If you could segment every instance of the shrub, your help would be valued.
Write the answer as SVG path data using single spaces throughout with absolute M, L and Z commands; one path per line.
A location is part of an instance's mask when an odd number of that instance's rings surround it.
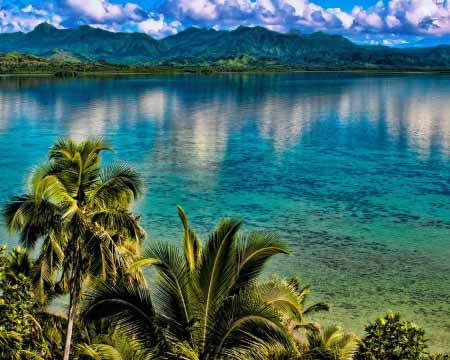
M 377 319 L 375 322 L 369 324 L 365 329 L 366 335 L 362 340 L 355 358 L 357 360 L 419 360 L 427 347 L 425 336 L 425 331 L 413 323 L 406 321 L 400 321 L 400 314 L 388 313 L 385 317 Z

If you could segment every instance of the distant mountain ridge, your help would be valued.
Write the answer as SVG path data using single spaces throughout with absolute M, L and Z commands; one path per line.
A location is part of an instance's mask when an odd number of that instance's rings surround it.
M 254 66 L 277 65 L 299 66 L 323 68 L 351 68 L 446 69 L 450 68 L 450 46 L 444 45 L 426 48 L 390 48 L 382 46 L 368 46 L 358 45 L 339 35 L 332 35 L 321 32 L 302 34 L 297 32 L 283 33 L 272 31 L 262 27 L 240 27 L 231 31 L 194 28 L 189 28 L 177 34 L 158 40 L 142 33 L 115 33 L 87 26 L 81 26 L 76 29 L 58 29 L 47 23 L 42 23 L 29 33 L 18 32 L 14 33 L 0 33 L 0 52 L 18 52 L 31 54 L 51 59 L 82 62 L 103 60 L 112 63 L 125 64 L 226 65 L 250 65 Z

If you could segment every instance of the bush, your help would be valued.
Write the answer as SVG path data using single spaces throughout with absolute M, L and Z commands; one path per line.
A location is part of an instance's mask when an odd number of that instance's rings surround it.
M 412 323 L 407 321 L 400 321 L 400 314 L 390 313 L 383 318 L 378 319 L 374 322 L 365 327 L 366 335 L 362 340 L 355 358 L 357 360 L 419 360 L 424 354 L 424 350 L 427 348 L 424 330 Z

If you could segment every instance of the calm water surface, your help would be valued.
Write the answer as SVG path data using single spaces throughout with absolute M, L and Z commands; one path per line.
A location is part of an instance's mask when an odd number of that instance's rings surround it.
M 277 232 L 291 247 L 293 255 L 273 262 L 270 271 L 299 276 L 313 287 L 314 299 L 329 302 L 334 308 L 328 318 L 360 332 L 366 320 L 384 314 L 387 309 L 398 311 L 426 328 L 434 349 L 450 349 L 450 160 L 450 76 L 420 75 L 283 74 L 279 75 L 189 76 L 169 77 L 132 77 L 66 80 L 39 78 L 0 78 L 0 167 L 3 171 L 0 186 L 0 204 L 23 190 L 26 175 L 33 165 L 45 159 L 48 147 L 60 136 L 71 136 L 80 139 L 90 135 L 101 136 L 111 142 L 117 151 L 105 160 L 124 159 L 142 171 L 148 189 L 143 200 L 137 205 L 150 238 L 178 242 L 182 234 L 175 209 L 176 204 L 182 205 L 199 231 L 205 235 L 219 217 L 236 215 L 245 219 L 247 229 L 265 229 Z M 16 244 L 16 239 L 1 229 L 1 237 L 10 245 Z

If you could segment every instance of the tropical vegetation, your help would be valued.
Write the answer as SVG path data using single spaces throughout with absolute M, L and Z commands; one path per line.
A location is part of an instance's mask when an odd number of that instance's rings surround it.
M 31 281 L 27 275 L 30 268 L 30 261 L 27 253 L 20 248 L 15 249 L 8 258 L 6 255 L 6 246 L 0 247 L 0 287 L 1 291 L 0 304 L 0 358 L 5 359 L 21 359 L 27 356 L 32 356 L 36 358 L 43 357 L 48 353 L 48 345 L 43 338 L 42 329 L 37 320 L 35 309 L 35 300 Z M 18 258 L 23 255 L 23 259 Z
M 386 359 L 393 360 L 410 360 L 419 358 L 427 347 L 425 335 L 425 331 L 416 325 L 408 321 L 401 321 L 400 315 L 392 312 L 383 317 L 378 319 L 374 322 L 367 325 L 366 329 L 366 334 L 362 340 L 360 346 L 356 360 Z
M 100 161 L 100 152 L 112 149 L 102 141 L 92 140 L 76 143 L 70 140 L 59 140 L 49 151 L 48 161 L 34 169 L 29 179 L 27 193 L 14 197 L 4 210 L 6 223 L 10 230 L 20 232 L 20 243 L 30 249 L 39 246 L 39 255 L 36 261 L 33 277 L 37 299 L 42 306 L 52 297 L 58 294 L 68 293 L 69 305 L 67 315 L 66 343 L 64 353 L 65 360 L 69 358 L 73 327 L 81 299 L 82 287 L 93 279 L 112 279 L 124 274 L 146 234 L 139 224 L 139 218 L 132 214 L 130 208 L 132 201 L 140 195 L 142 182 L 138 174 L 131 168 L 123 164 L 114 164 L 102 169 Z M 140 274 L 129 274 L 132 278 Z
M 83 312 L 84 319 L 91 320 L 108 317 L 114 319 L 118 331 L 138 344 L 142 352 L 156 356 L 169 356 L 195 359 L 248 358 L 256 346 L 265 342 L 281 343 L 287 348 L 295 348 L 283 321 L 293 321 L 296 326 L 304 325 L 306 313 L 323 308 L 318 304 L 305 308 L 304 303 L 305 295 L 292 282 L 273 279 L 262 281 L 260 275 L 266 263 L 275 255 L 288 253 L 286 247 L 274 235 L 267 233 L 240 234 L 241 220 L 227 219 L 221 221 L 209 236 L 207 242 L 203 244 L 191 227 L 183 210 L 177 208 L 184 227 L 183 245 L 181 250 L 172 244 L 153 242 L 144 253 L 144 257 L 131 266 L 151 266 L 156 269 L 158 282 L 153 295 L 148 288 L 136 283 L 102 283 L 87 292 Z
M 65 70 L 84 72 L 102 71 L 109 72 L 124 72 L 133 71 L 146 72 L 171 71 L 242 71 L 255 69 L 264 70 L 359 70 L 397 70 L 446 71 L 450 70 L 450 46 L 444 45 L 425 48 L 395 48 L 384 46 L 370 46 L 357 44 L 339 35 L 316 32 L 308 35 L 297 31 L 281 33 L 261 27 L 251 27 L 241 26 L 231 31 L 208 29 L 190 28 L 162 39 L 155 39 L 144 33 L 134 33 L 112 32 L 84 25 L 73 29 L 58 29 L 47 23 L 41 23 L 33 30 L 27 33 L 20 32 L 0 34 L 0 52 L 27 54 L 28 60 L 14 65 L 6 61 L 2 64 L 0 55 L 0 72 L 32 70 L 45 69 L 45 62 L 54 67 L 54 72 Z M 39 57 L 32 59 L 31 55 Z
M 151 240 L 141 252 L 145 232 L 132 210 L 132 204 L 143 192 L 143 181 L 136 171 L 121 162 L 102 167 L 101 154 L 112 149 L 105 142 L 93 139 L 77 142 L 61 138 L 50 149 L 47 161 L 33 169 L 28 180 L 26 193 L 11 199 L 4 209 L 5 221 L 10 230 L 19 234 L 20 246 L 7 253 L 6 247 L 0 247 L 0 359 L 106 359 L 139 360 L 155 359 L 214 360 L 398 360 L 444 360 L 450 358 L 445 354 L 429 354 L 424 330 L 392 313 L 367 325 L 364 336 L 360 338 L 335 325 L 317 323 L 317 312 L 323 317 L 330 308 L 326 303 L 309 303 L 310 286 L 304 286 L 298 278 L 283 278 L 266 275 L 264 271 L 272 258 L 289 255 L 289 249 L 275 234 L 264 232 L 244 232 L 242 220 L 233 218 L 221 219 L 204 241 L 195 231 L 182 207 L 177 208 L 182 227 L 181 244 Z M 55 314 L 55 300 L 65 312 Z

